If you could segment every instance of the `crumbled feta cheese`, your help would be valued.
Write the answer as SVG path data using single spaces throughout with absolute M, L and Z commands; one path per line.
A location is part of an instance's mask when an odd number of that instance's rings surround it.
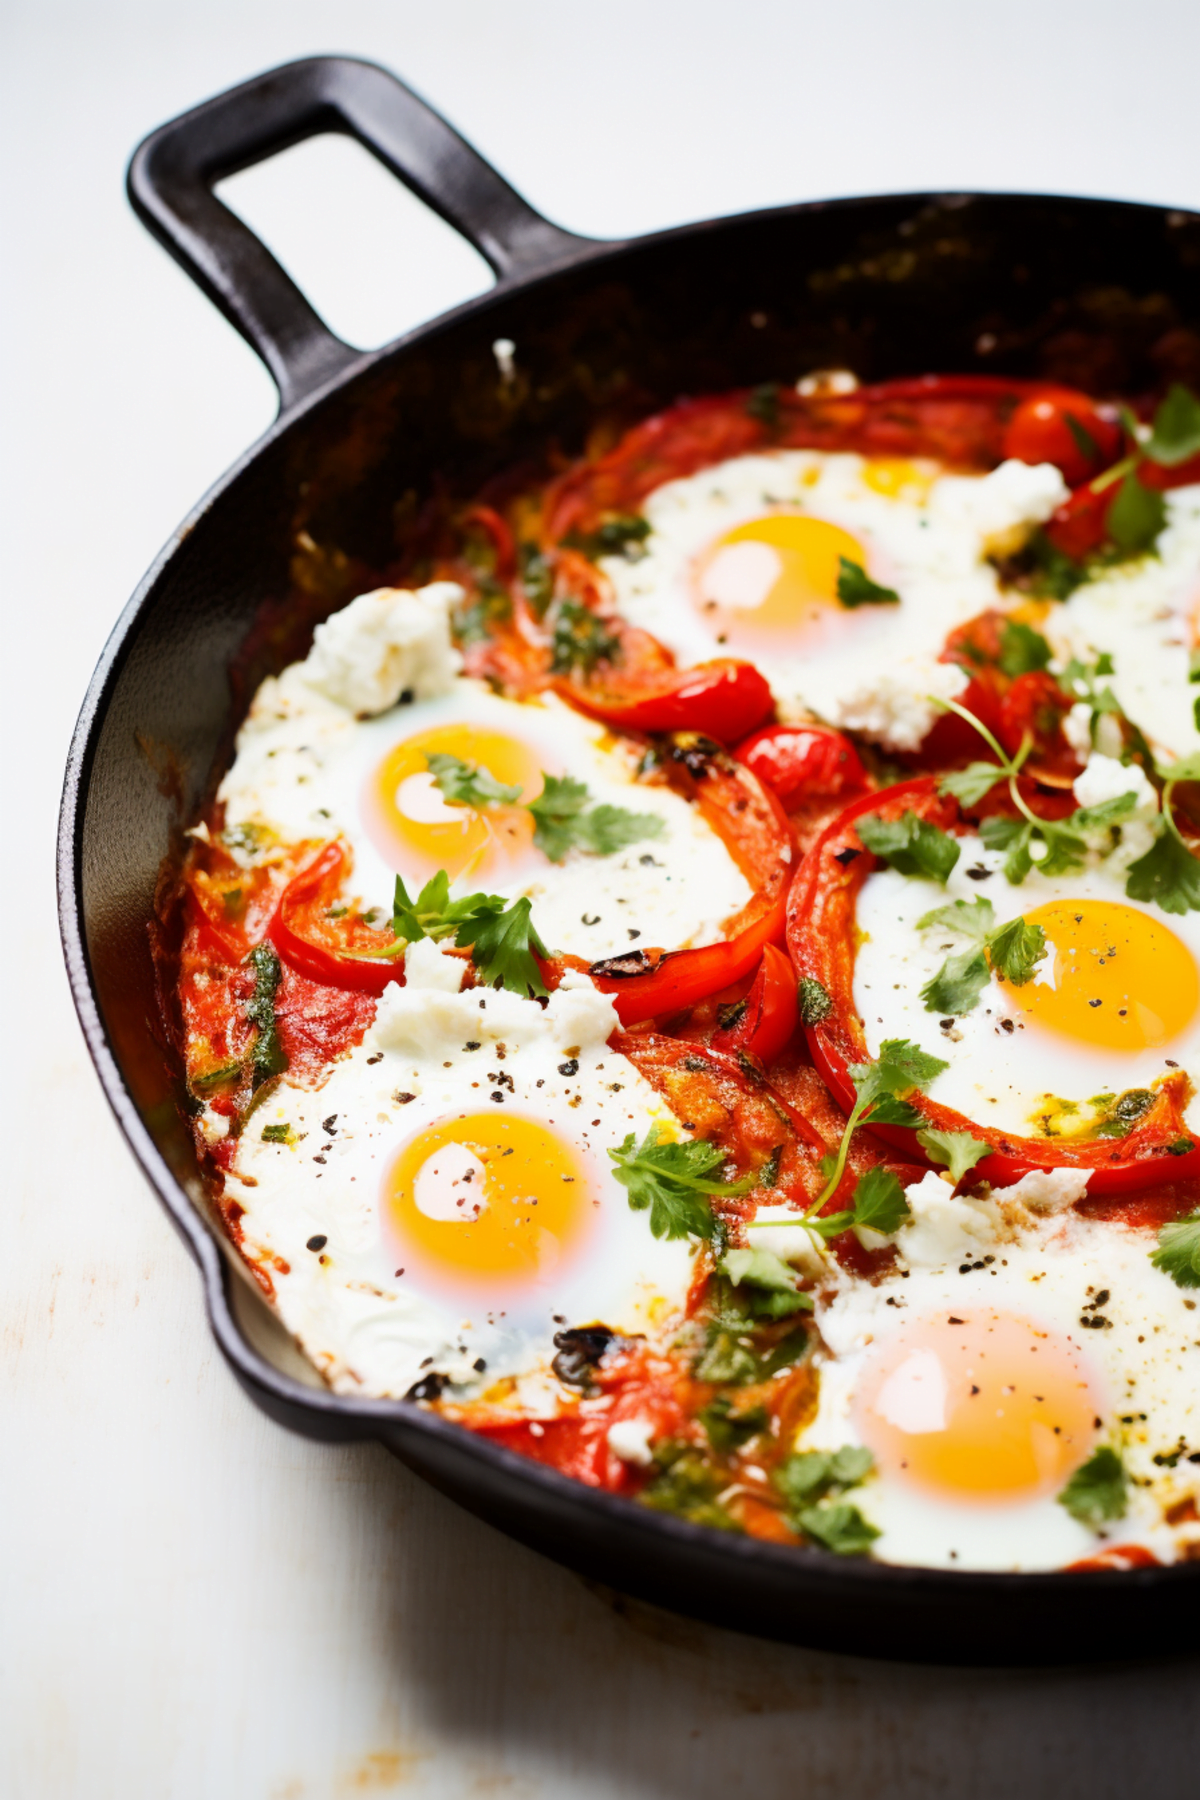
M 1089 757 L 1086 767 L 1073 784 L 1074 796 L 1080 807 L 1094 807 L 1131 792 L 1135 797 L 1135 810 L 1157 807 L 1157 795 L 1140 764 L 1125 765 L 1113 758 L 1094 751 Z
M 1019 1205 L 1031 1212 L 1044 1215 L 1065 1211 L 1085 1194 L 1089 1178 L 1089 1171 L 1067 1168 L 1033 1171 L 1011 1186 L 994 1192 L 992 1198 L 1005 1206 Z
M 1006 547 L 1033 527 L 1044 522 L 1070 494 L 1059 468 L 1049 463 L 1031 465 L 1012 458 L 982 478 L 965 477 L 943 481 L 935 493 L 931 508 L 940 516 L 970 522 L 983 540 L 985 550 Z
M 608 1430 L 607 1440 L 610 1450 L 620 1461 L 639 1467 L 647 1467 L 654 1461 L 651 1446 L 655 1428 L 651 1422 L 640 1418 L 617 1420 Z
M 901 662 L 893 671 L 878 674 L 872 683 L 848 694 L 830 709 L 830 719 L 842 729 L 855 730 L 887 748 L 908 752 L 917 749 L 939 716 L 934 700 L 957 698 L 970 679 L 960 665 L 947 663 Z
M 450 639 L 450 611 L 465 595 L 455 583 L 438 582 L 417 590 L 382 588 L 359 596 L 316 628 L 313 645 L 302 668 L 306 683 L 358 716 L 372 716 L 393 707 L 406 691 L 417 699 L 428 699 L 449 691 L 462 662 Z
M 905 1189 L 911 1213 L 892 1240 L 902 1261 L 910 1266 L 937 1267 L 976 1255 L 981 1248 L 995 1241 L 998 1222 L 997 1210 L 991 1201 L 978 1201 L 954 1196 L 951 1185 L 939 1174 L 929 1170 L 919 1182 Z
M 448 945 L 440 946 L 431 939 L 425 938 L 409 944 L 404 954 L 405 983 L 407 987 L 427 991 L 433 990 L 456 994 L 460 991 L 467 965 L 463 956 L 452 954 Z
M 379 1000 L 371 1040 L 380 1050 L 427 1057 L 455 1054 L 468 1039 L 486 1043 L 504 1040 L 511 1048 L 545 1046 L 546 1050 L 573 1056 L 601 1049 L 619 1023 L 612 1000 L 597 992 L 585 974 L 570 972 L 545 1006 L 504 989 L 472 989 L 465 992 L 452 991 L 446 986 L 388 984 Z M 416 964 L 419 979 L 426 980 L 435 967 L 426 952 Z

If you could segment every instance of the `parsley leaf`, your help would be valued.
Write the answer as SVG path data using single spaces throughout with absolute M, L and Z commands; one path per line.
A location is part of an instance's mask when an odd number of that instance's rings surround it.
M 979 831 L 982 842 L 989 849 L 1007 852 L 1001 869 L 1010 885 L 1021 885 L 1033 866 L 1031 848 L 1033 828 L 1031 822 L 994 815 L 981 821 Z
M 274 998 L 282 977 L 280 961 L 274 945 L 266 939 L 250 951 L 247 960 L 255 971 L 255 992 L 245 1005 L 245 1017 L 257 1029 L 250 1055 L 253 1086 L 258 1087 L 264 1080 L 288 1070 L 289 1060 L 279 1036 Z
M 1075 830 L 1088 831 L 1105 829 L 1119 822 L 1136 809 L 1137 795 L 1131 791 L 1127 791 L 1089 808 L 1080 808 L 1070 815 L 1069 823 Z
M 432 752 L 425 757 L 435 783 L 445 800 L 451 804 L 479 808 L 495 805 L 510 805 L 520 800 L 521 786 L 499 783 L 486 768 L 465 761 L 448 753 Z
M 1128 556 L 1151 549 L 1166 522 L 1166 502 L 1161 492 L 1144 487 L 1132 469 L 1125 477 L 1107 516 L 1108 533 L 1118 548 Z
M 546 774 L 542 793 L 527 806 L 535 822 L 534 843 L 552 862 L 561 862 L 572 846 L 607 856 L 636 841 L 661 836 L 665 826 L 658 815 L 636 813 L 607 804 L 591 806 L 587 784 L 568 776 L 562 777 Z
M 773 1482 L 778 1492 L 794 1508 L 860 1484 L 872 1470 L 874 1463 L 872 1453 L 862 1446 L 846 1445 L 833 1452 L 816 1450 L 792 1454 L 774 1471 Z
M 821 982 L 813 977 L 802 977 L 799 983 L 799 1004 L 801 1023 L 806 1026 L 815 1026 L 828 1017 L 833 1008 L 831 996 Z
M 1128 1481 L 1120 1456 L 1111 1447 L 1101 1446 L 1072 1476 L 1058 1497 L 1059 1503 L 1081 1523 L 1094 1527 L 1122 1518 L 1126 1512 Z
M 860 1065 L 850 1065 L 848 1071 L 857 1091 L 859 1101 L 869 1104 L 886 1093 L 901 1097 L 915 1089 L 921 1090 L 950 1065 L 946 1062 L 925 1052 L 911 1041 L 889 1039 L 882 1041 L 877 1061 Z
M 1040 925 L 1031 925 L 1019 916 L 989 934 L 988 945 L 992 966 L 1000 977 L 1015 986 L 1026 985 L 1032 978 L 1035 969 L 1046 953 L 1046 943 L 1044 931 Z
M 958 844 L 949 834 L 921 819 L 910 809 L 897 821 L 886 821 L 873 814 L 859 820 L 856 829 L 864 847 L 904 875 L 927 876 L 944 884 L 959 859 L 960 851 Z
M 593 561 L 600 556 L 622 554 L 629 558 L 630 549 L 640 549 L 651 532 L 650 522 L 642 516 L 617 514 L 602 522 L 590 533 L 571 533 L 562 541 L 570 547 L 578 549 Z
M 989 982 L 991 972 L 983 948 L 974 947 L 949 955 L 941 967 L 920 991 L 927 1011 L 944 1016 L 961 1017 L 972 1012 Z
M 650 1209 L 650 1229 L 655 1238 L 712 1237 L 716 1223 L 706 1196 L 732 1196 L 747 1193 L 756 1183 L 753 1175 L 731 1183 L 712 1179 L 712 1174 L 725 1160 L 722 1149 L 704 1140 L 663 1141 L 659 1124 L 652 1124 L 640 1146 L 636 1142 L 636 1134 L 631 1132 L 617 1148 L 608 1150 L 616 1180 L 627 1189 L 630 1208 L 636 1211 Z
M 551 670 L 556 674 L 591 673 L 600 661 L 616 661 L 620 646 L 620 638 L 608 630 L 602 620 L 586 606 L 569 599 L 561 602 L 557 608 L 553 627 Z
M 806 1535 L 831 1552 L 841 1555 L 865 1555 L 881 1533 L 864 1518 L 858 1508 L 846 1503 L 830 1503 L 802 1510 L 794 1521 Z
M 812 1297 L 798 1290 L 798 1278 L 794 1270 L 778 1256 L 766 1250 L 748 1248 L 729 1251 L 719 1265 L 720 1270 L 735 1287 L 744 1285 L 754 1291 L 749 1302 L 752 1316 L 779 1319 L 788 1317 L 801 1310 L 812 1311 Z
M 397 956 L 406 944 L 427 937 L 439 941 L 454 934 L 463 923 L 475 917 L 482 911 L 502 912 L 506 904 L 501 898 L 477 893 L 452 902 L 449 898 L 449 878 L 446 870 L 440 870 L 426 883 L 414 901 L 410 899 L 402 878 L 397 875 L 394 892 L 392 926 L 396 944 L 377 955 Z
M 880 1164 L 869 1169 L 859 1180 L 854 1191 L 853 1225 L 889 1235 L 895 1232 L 911 1212 L 902 1187 L 895 1173 Z
M 1155 820 L 1156 839 L 1150 850 L 1128 867 L 1125 893 L 1132 899 L 1155 903 L 1165 912 L 1182 915 L 1191 910 L 1200 910 L 1200 862 L 1180 839 L 1164 815 Z
M 455 936 L 456 945 L 470 948 L 475 966 L 482 980 L 489 985 L 501 985 L 513 993 L 544 997 L 546 990 L 535 954 L 545 959 L 550 955 L 531 922 L 531 903 L 528 897 L 521 897 L 502 910 L 497 911 L 495 901 L 480 909 L 460 925 Z
M 917 1133 L 917 1141 L 933 1161 L 946 1167 L 956 1182 L 981 1160 L 991 1153 L 991 1145 L 974 1138 L 969 1132 L 956 1132 L 930 1128 Z
M 979 761 L 966 765 L 963 769 L 951 772 L 940 780 L 938 788 L 939 793 L 952 796 L 968 807 L 977 805 L 994 786 L 1007 775 L 1007 770 L 995 763 Z
M 1200 404 L 1183 384 L 1174 383 L 1156 412 L 1151 436 L 1142 446 L 1142 453 L 1160 466 L 1174 467 L 1200 452 Z
M 957 932 L 980 944 L 984 944 L 994 927 L 995 917 L 993 904 L 984 897 L 977 897 L 970 902 L 960 899 L 924 914 L 916 923 L 919 930 L 935 928 Z
M 894 590 L 877 584 L 869 577 L 861 565 L 840 555 L 836 591 L 839 602 L 845 608 L 854 609 L 863 605 L 896 604 L 900 603 L 900 595 Z
M 1049 665 L 1052 655 L 1050 646 L 1045 637 L 1027 624 L 1008 618 L 1002 628 L 999 650 L 999 667 L 1007 676 L 1016 677 L 1024 673 L 1044 670 Z
M 738 1449 L 769 1424 L 769 1415 L 765 1406 L 755 1406 L 742 1411 L 735 1411 L 733 1402 L 728 1395 L 719 1395 L 697 1414 L 705 1430 L 712 1448 L 720 1454 L 727 1455 Z
M 1179 1220 L 1163 1225 L 1158 1234 L 1158 1247 L 1151 1254 L 1151 1263 L 1172 1277 L 1177 1285 L 1184 1288 L 1200 1288 L 1200 1208 Z

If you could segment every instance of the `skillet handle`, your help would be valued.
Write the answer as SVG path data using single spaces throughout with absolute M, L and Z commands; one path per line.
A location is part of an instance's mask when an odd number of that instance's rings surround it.
M 128 196 L 139 218 L 261 356 L 277 385 L 283 412 L 354 362 L 361 354 L 331 332 L 263 242 L 211 192 L 217 182 L 312 136 L 338 130 L 355 138 L 479 250 L 501 280 L 539 272 L 594 241 L 564 231 L 538 214 L 438 113 L 392 74 L 375 64 L 343 57 L 317 57 L 284 64 L 193 109 L 151 133 L 135 151 L 127 175 Z

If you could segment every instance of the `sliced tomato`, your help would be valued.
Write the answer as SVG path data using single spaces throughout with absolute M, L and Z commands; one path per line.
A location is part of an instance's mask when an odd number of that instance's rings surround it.
M 336 839 L 325 845 L 291 880 L 282 895 L 268 932 L 284 963 L 317 983 L 378 995 L 390 982 L 404 983 L 403 959 L 382 956 L 396 942 L 391 933 L 374 929 L 352 912 L 335 918 L 337 898 L 350 869 L 349 851 Z
M 764 950 L 761 963 L 746 997 L 735 1005 L 736 1017 L 728 1027 L 718 1028 L 712 1039 L 712 1048 L 728 1053 L 745 1052 L 765 1064 L 774 1060 L 790 1042 L 798 1023 L 797 983 L 789 958 L 781 949 L 769 943 Z
M 852 796 L 874 786 L 852 742 L 843 733 L 822 725 L 775 725 L 765 727 L 739 743 L 734 753 L 780 801 L 788 811 L 806 800 Z
M 936 780 L 926 776 L 856 801 L 828 826 L 803 860 L 788 901 L 788 945 L 798 976 L 818 979 L 833 1002 L 827 1018 L 806 1029 L 813 1060 L 847 1113 L 856 1097 L 847 1067 L 872 1060 L 853 996 L 856 897 L 876 862 L 857 836 L 857 821 L 870 812 L 894 820 L 908 810 L 946 830 L 960 829 L 960 816 L 955 802 L 938 794 Z M 1200 1145 L 1181 1156 L 1165 1154 L 1165 1145 L 1187 1135 L 1182 1120 L 1188 1082 L 1182 1071 L 1161 1083 L 1155 1104 L 1125 1139 L 1049 1143 L 999 1131 L 916 1093 L 909 1098 L 932 1127 L 969 1132 L 994 1148 L 978 1166 L 979 1174 L 995 1186 L 1009 1185 L 1034 1170 L 1062 1167 L 1089 1171 L 1089 1195 L 1142 1193 L 1153 1185 L 1179 1183 L 1200 1173 Z M 920 1159 L 914 1132 L 902 1127 L 878 1126 L 875 1134 Z
M 557 692 L 579 711 L 625 731 L 653 733 L 691 731 L 710 736 L 726 746 L 734 743 L 774 711 L 774 700 L 766 679 L 754 665 L 733 659 L 717 659 L 683 670 L 626 669 L 619 663 L 606 668 L 590 682 L 560 676 L 551 683 Z
M 678 734 L 666 748 L 666 764 L 674 786 L 686 794 L 724 843 L 753 890 L 749 903 L 725 925 L 726 939 L 707 946 L 677 951 L 641 950 L 592 964 L 591 973 L 597 989 L 613 997 L 621 1023 L 627 1026 L 685 1010 L 730 985 L 757 966 L 768 943 L 783 943 L 788 889 L 794 867 L 793 838 L 781 805 L 746 767 L 728 756 L 717 744 L 693 734 Z
M 1122 452 L 1123 432 L 1116 420 L 1103 415 L 1088 395 L 1064 387 L 1031 395 L 1019 402 L 1005 430 L 1002 442 L 1003 456 L 1030 464 L 1050 463 L 1058 466 L 1069 486 L 1076 487 L 1114 462 Z

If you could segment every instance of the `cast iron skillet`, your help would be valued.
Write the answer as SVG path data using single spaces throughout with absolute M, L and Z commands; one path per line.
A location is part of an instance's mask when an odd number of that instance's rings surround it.
M 243 1389 L 276 1421 L 318 1440 L 378 1439 L 460 1505 L 591 1578 L 699 1617 L 780 1639 L 871 1655 L 950 1663 L 1045 1663 L 1169 1653 L 1193 1645 L 1200 1566 L 1091 1574 L 987 1575 L 896 1568 L 726 1536 L 588 1489 L 407 1404 L 343 1398 L 323 1389 L 243 1278 L 208 1210 L 156 1013 L 147 931 L 160 870 L 209 792 L 256 681 L 298 652 L 268 602 L 285 594 L 298 533 L 315 543 L 306 575 L 318 617 L 351 597 L 354 566 L 387 561 L 397 499 L 441 481 L 467 495 L 495 471 L 555 443 L 575 449 L 600 408 L 640 413 L 680 396 L 843 365 L 867 379 L 937 370 L 1050 374 L 1126 393 L 1180 372 L 1200 353 L 1200 216 L 1099 200 L 994 195 L 888 196 L 780 208 L 614 244 L 579 238 L 540 218 L 430 107 L 383 69 L 350 59 L 320 58 L 292 63 L 220 96 L 151 134 L 132 159 L 128 189 L 137 214 L 260 354 L 280 388 L 279 420 L 199 504 L 161 553 L 114 629 L 85 700 L 66 769 L 58 854 L 61 925 L 70 980 L 92 1058 L 129 1145 L 199 1265 L 214 1336 Z M 212 194 L 213 183 L 296 142 L 330 130 L 352 134 L 484 254 L 498 278 L 493 291 L 379 351 L 362 355 L 332 335 L 264 246 Z M 492 344 L 515 343 L 515 377 L 504 379 Z

